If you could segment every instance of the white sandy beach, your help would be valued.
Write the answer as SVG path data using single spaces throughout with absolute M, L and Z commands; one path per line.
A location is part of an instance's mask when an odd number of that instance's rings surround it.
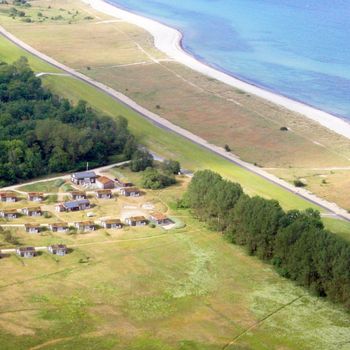
M 299 113 L 315 121 L 333 131 L 350 139 L 350 124 L 343 120 L 330 114 L 289 98 L 279 95 L 242 81 L 227 74 L 211 67 L 201 62 L 183 50 L 181 46 L 182 33 L 175 29 L 148 18 L 140 16 L 124 10 L 120 9 L 101 0 L 82 0 L 86 3 L 90 4 L 91 7 L 98 11 L 133 24 L 138 26 L 148 31 L 154 38 L 155 46 L 161 51 L 171 58 L 189 67 L 194 70 L 225 83 L 231 86 L 262 98 L 279 105 L 291 111 Z

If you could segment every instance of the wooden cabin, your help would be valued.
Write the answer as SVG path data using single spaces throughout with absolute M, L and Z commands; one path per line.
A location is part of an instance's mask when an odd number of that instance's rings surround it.
M 167 216 L 162 213 L 158 212 L 152 212 L 150 216 L 150 221 L 158 225 L 164 225 L 168 223 L 170 221 Z
M 52 254 L 61 256 L 65 256 L 67 254 L 68 250 L 66 245 L 62 244 L 56 244 L 48 246 L 47 250 Z
M 69 229 L 68 224 L 66 223 L 51 223 L 53 224 L 49 224 L 49 229 L 53 232 L 62 232 L 64 233 L 68 231 Z
M 32 208 L 24 208 L 21 210 L 23 214 L 29 216 L 33 217 L 42 216 L 42 211 L 40 207 L 34 207 Z
M 122 220 L 116 219 L 102 219 L 101 221 L 101 225 L 106 229 L 120 229 L 124 226 L 123 225 L 121 221 Z
M 92 221 L 85 221 L 81 222 L 76 222 L 74 225 L 78 230 L 84 232 L 88 232 L 96 230 L 96 226 L 94 222 Z
M 10 220 L 15 219 L 19 217 L 19 214 L 16 209 L 2 209 L 4 210 L 0 210 L 0 217 L 6 219 Z
M 27 195 L 28 202 L 29 201 L 38 202 L 42 202 L 44 199 L 44 194 L 41 192 L 29 192 Z
M 99 199 L 112 199 L 113 197 L 112 191 L 108 189 L 104 189 L 106 190 L 98 190 L 94 193 L 96 193 L 96 198 Z
M 3 202 L 16 202 L 18 198 L 17 199 L 17 194 L 10 192 L 0 192 L 0 201 Z
M 130 217 L 125 219 L 125 223 L 130 226 L 144 226 L 148 224 L 148 220 L 143 216 L 136 216 L 134 217 Z
M 21 257 L 26 258 L 34 258 L 32 257 L 36 256 L 36 252 L 34 247 L 20 247 L 16 249 L 16 254 Z
M 82 191 L 71 191 L 73 192 L 69 192 L 71 193 L 69 194 L 72 200 L 80 200 L 87 199 L 87 197 L 86 192 Z
M 127 197 L 139 197 L 141 194 L 140 190 L 137 188 L 125 187 L 127 188 L 121 188 L 120 190 L 120 194 Z
M 25 224 L 25 231 L 28 233 L 32 233 L 36 234 L 40 232 L 40 225 L 38 224 Z

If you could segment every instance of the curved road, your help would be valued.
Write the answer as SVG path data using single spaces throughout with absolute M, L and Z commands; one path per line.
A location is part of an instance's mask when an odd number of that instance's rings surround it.
M 62 64 L 50 57 L 40 52 L 16 37 L 0 26 L 0 34 L 15 44 L 31 54 L 45 61 L 55 67 L 63 71 L 67 74 L 80 80 L 94 87 L 107 94 L 120 103 L 130 108 L 159 127 L 175 133 L 208 150 L 251 172 L 288 191 L 301 197 L 306 200 L 323 208 L 334 216 L 350 222 L 350 213 L 335 204 L 320 198 L 306 190 L 298 188 L 251 164 L 241 160 L 236 156 L 227 152 L 222 148 L 210 143 L 198 136 L 178 126 L 173 124 L 167 120 L 139 105 L 128 97 L 113 89 L 80 73 L 69 67 Z

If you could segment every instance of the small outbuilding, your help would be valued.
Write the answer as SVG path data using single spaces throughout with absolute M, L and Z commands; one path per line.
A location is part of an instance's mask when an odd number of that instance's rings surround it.
M 71 181 L 75 184 L 77 185 L 88 186 L 92 184 L 95 184 L 96 182 L 97 177 L 98 177 L 94 171 L 84 171 L 86 172 L 81 172 L 73 173 L 71 176 Z
M 94 222 L 92 221 L 85 221 L 81 222 L 76 222 L 74 225 L 79 231 L 84 232 L 88 232 L 96 230 L 96 226 Z
M 21 210 L 23 214 L 29 216 L 33 217 L 42 216 L 42 211 L 40 207 L 34 207 L 32 208 L 24 208 Z
M 32 233 L 36 234 L 40 232 L 40 225 L 38 224 L 25 224 L 25 231 L 28 233 Z
M 130 217 L 125 219 L 125 223 L 130 226 L 144 226 L 148 224 L 148 220 L 143 216 L 136 216 L 134 217 Z
M 96 193 L 96 198 L 99 199 L 112 199 L 113 195 L 111 190 L 107 189 L 103 189 L 105 190 L 98 190 L 94 193 Z
M 55 255 L 64 256 L 67 254 L 68 250 L 66 245 L 62 244 L 53 244 L 55 245 L 51 245 L 47 248 L 50 253 Z
M 125 187 L 120 189 L 120 194 L 127 197 L 139 197 L 141 194 L 140 190 L 138 188 L 132 187 Z
M 66 223 L 51 223 L 53 224 L 49 224 L 49 229 L 53 232 L 59 232 L 64 233 L 68 231 L 69 229 L 68 224 Z
M 115 188 L 115 184 L 114 180 L 111 179 L 105 176 L 99 176 L 96 180 L 96 184 L 98 188 L 103 189 L 111 189 Z
M 36 256 L 36 251 L 34 247 L 20 247 L 16 249 L 16 254 L 21 257 L 28 258 L 34 258 L 32 257 Z
M 42 202 L 44 199 L 44 194 L 41 192 L 29 192 L 27 195 L 28 202 L 29 201 L 38 202 Z
M 0 210 L 0 217 L 6 219 L 10 220 L 15 219 L 19 217 L 19 214 L 16 209 L 2 209 L 4 210 Z
M 132 187 L 134 186 L 133 183 L 129 182 L 126 182 L 121 180 L 117 178 L 114 179 L 116 180 L 114 180 L 119 187 Z
M 80 200 L 87 199 L 87 197 L 86 192 L 82 191 L 71 191 L 73 192 L 69 192 L 71 193 L 69 194 L 72 200 Z
M 150 221 L 158 225 L 164 225 L 168 223 L 169 223 L 170 220 L 168 218 L 165 214 L 158 212 L 152 212 L 150 216 Z
M 18 199 L 16 194 L 12 192 L 0 192 L 0 201 L 3 202 L 16 202 Z
M 124 226 L 123 225 L 121 221 L 122 220 L 116 219 L 102 219 L 101 222 L 102 227 L 104 227 L 106 229 L 120 229 Z

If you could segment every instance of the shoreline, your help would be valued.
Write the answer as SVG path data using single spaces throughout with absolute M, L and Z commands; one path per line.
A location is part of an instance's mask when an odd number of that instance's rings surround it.
M 305 117 L 314 121 L 336 133 L 350 139 L 350 124 L 338 116 L 326 112 L 301 102 L 268 90 L 240 79 L 223 70 L 218 69 L 207 63 L 201 61 L 191 54 L 184 50 L 182 43 L 183 35 L 180 31 L 155 20 L 122 9 L 103 0 L 81 0 L 96 10 L 103 13 L 135 25 L 149 32 L 154 37 L 154 44 L 156 48 L 177 62 L 182 64 L 208 77 L 213 78 L 228 85 L 266 100 L 293 112 L 299 113 Z

